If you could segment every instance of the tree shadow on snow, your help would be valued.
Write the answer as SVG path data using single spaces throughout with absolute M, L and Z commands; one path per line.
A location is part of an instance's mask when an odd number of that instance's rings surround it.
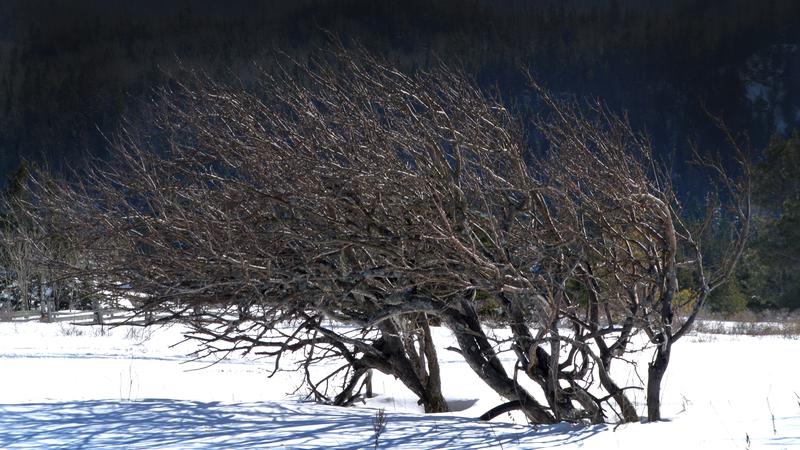
M 227 403 L 150 399 L 130 402 L 108 401 L 81 401 L 0 405 L 0 448 L 39 448 L 62 449 L 91 448 L 224 448 L 228 449 L 275 448 L 308 449 L 318 448 L 353 449 L 372 448 L 374 436 L 373 425 L 374 411 L 366 409 L 325 407 L 320 405 L 283 403 Z M 379 439 L 379 448 L 449 448 L 472 449 L 516 448 L 521 445 L 532 448 L 547 448 L 580 441 L 609 428 L 605 426 L 580 427 L 564 424 L 534 427 L 497 423 L 487 423 L 468 418 L 440 415 L 422 417 L 418 415 L 387 413 L 386 427 Z

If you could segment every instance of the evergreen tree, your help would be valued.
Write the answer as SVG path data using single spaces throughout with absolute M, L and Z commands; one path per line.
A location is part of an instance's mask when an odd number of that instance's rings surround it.
M 777 307 L 794 309 L 800 307 L 800 133 L 796 132 L 787 139 L 774 139 L 766 150 L 756 172 L 756 199 L 760 209 L 760 219 L 754 244 L 743 265 L 744 274 L 751 293 L 761 307 Z

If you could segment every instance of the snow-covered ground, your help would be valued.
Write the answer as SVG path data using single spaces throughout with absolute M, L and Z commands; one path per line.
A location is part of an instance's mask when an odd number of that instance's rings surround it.
M 378 441 L 378 448 L 439 449 L 549 448 L 566 449 L 784 449 L 800 447 L 800 340 L 769 336 L 759 337 L 697 334 L 676 344 L 664 388 L 664 416 L 670 420 L 653 424 L 604 425 L 582 427 L 565 424 L 531 427 L 504 415 L 489 424 L 475 418 L 502 400 L 482 384 L 457 354 L 440 349 L 445 394 L 456 413 L 422 415 L 413 397 L 398 381 L 377 374 L 373 384 L 378 397 L 357 408 L 337 408 L 301 402 L 302 390 L 296 393 L 298 375 L 283 371 L 268 379 L 270 361 L 236 357 L 208 367 L 208 362 L 185 362 L 193 344 L 181 343 L 181 329 L 176 327 L 148 330 L 119 327 L 111 330 L 62 324 L 0 323 L 0 448 L 112 448 L 239 449 L 243 448 L 332 449 L 359 449 L 374 448 L 373 423 L 377 409 L 386 410 L 386 426 Z M 442 349 L 451 338 L 446 329 L 436 330 Z M 647 355 L 642 353 L 638 371 L 644 377 Z M 634 380 L 635 371 L 620 377 L 621 382 Z

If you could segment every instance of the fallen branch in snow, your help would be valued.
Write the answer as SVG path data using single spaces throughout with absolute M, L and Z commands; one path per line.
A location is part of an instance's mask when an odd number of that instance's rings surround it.
M 481 415 L 478 419 L 484 421 L 490 421 L 495 418 L 501 415 L 512 411 L 521 409 L 521 404 L 520 400 L 515 400 L 504 403 L 493 408 Z

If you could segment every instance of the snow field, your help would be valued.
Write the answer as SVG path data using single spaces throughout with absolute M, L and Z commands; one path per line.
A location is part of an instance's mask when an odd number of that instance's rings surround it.
M 1 323 L 0 332 L 0 448 L 63 448 L 209 448 L 363 449 L 374 447 L 373 422 L 377 408 L 386 410 L 386 429 L 378 438 L 378 448 L 439 449 L 547 448 L 568 449 L 715 449 L 800 448 L 800 362 L 800 340 L 770 337 L 692 335 L 676 344 L 664 385 L 663 414 L 669 421 L 653 424 L 603 425 L 582 427 L 566 424 L 530 427 L 517 415 L 504 415 L 487 424 L 473 419 L 503 401 L 477 378 L 456 353 L 444 349 L 454 342 L 447 329 L 436 329 L 444 392 L 454 413 L 422 415 L 414 397 L 398 380 L 376 373 L 373 384 L 378 396 L 355 408 L 338 408 L 301 402 L 303 391 L 295 392 L 300 380 L 298 373 L 280 372 L 267 379 L 273 365 L 266 359 L 234 357 L 206 367 L 214 361 L 186 362 L 195 345 L 183 340 L 180 326 L 156 329 L 80 327 L 63 324 Z M 646 375 L 648 352 L 636 353 L 637 371 L 618 363 L 614 375 L 621 384 L 633 384 Z M 643 394 L 631 394 L 644 414 Z M 509 368 L 514 355 L 506 353 Z

